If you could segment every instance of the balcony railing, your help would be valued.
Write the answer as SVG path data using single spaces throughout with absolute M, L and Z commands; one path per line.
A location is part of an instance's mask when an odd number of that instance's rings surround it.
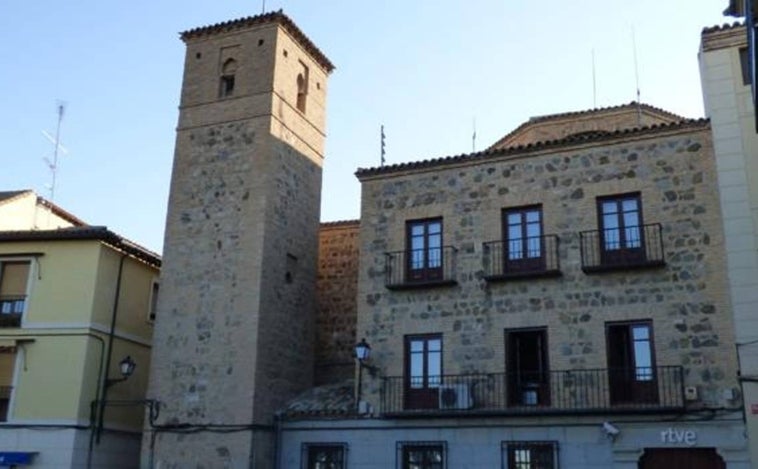
M 386 259 L 385 273 L 386 277 L 385 284 L 388 289 L 403 289 L 450 285 L 455 284 L 455 265 L 457 248 L 450 246 L 443 247 L 391 252 L 385 253 Z
M 381 414 L 390 417 L 469 415 L 599 414 L 606 413 L 654 413 L 683 410 L 684 406 L 683 370 L 681 366 L 661 366 L 642 370 L 616 370 L 602 369 L 551 371 L 526 379 L 526 374 L 503 373 L 452 375 L 429 377 L 426 388 L 410 387 L 403 377 L 384 377 L 381 399 Z
M 20 327 L 21 323 L 21 316 L 25 308 L 26 300 L 26 296 L 0 296 L 0 327 Z
M 557 235 L 545 235 L 536 237 L 531 237 L 521 240 L 484 242 L 484 259 L 485 279 L 491 281 L 540 276 L 553 276 L 560 275 L 560 262 L 558 253 L 559 239 Z
M 649 225 L 586 231 L 580 233 L 580 242 L 582 265 L 582 270 L 586 273 L 591 273 L 612 270 L 620 270 L 632 268 L 657 267 L 665 265 L 662 235 L 662 229 L 660 224 L 649 224 Z

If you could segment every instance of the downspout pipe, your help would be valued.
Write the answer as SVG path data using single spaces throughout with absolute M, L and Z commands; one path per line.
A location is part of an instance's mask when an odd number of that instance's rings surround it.
M 98 421 L 96 436 L 96 443 L 99 444 L 104 422 L 104 413 L 108 389 L 107 382 L 110 371 L 110 366 L 115 335 L 115 330 L 118 312 L 118 308 L 122 283 L 123 268 L 127 255 L 122 253 L 119 265 L 116 283 L 116 289 L 113 302 L 111 322 L 108 337 L 108 341 L 105 362 L 105 372 L 102 378 L 103 384 L 101 387 L 101 395 L 99 398 Z

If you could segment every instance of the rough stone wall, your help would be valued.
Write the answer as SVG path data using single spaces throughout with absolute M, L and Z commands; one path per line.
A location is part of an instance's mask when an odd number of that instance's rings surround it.
M 287 68 L 278 66 L 284 36 L 290 37 L 273 22 L 240 30 L 227 30 L 188 40 L 182 98 L 167 219 L 163 269 L 154 338 L 154 349 L 149 396 L 162 402 L 158 425 L 178 425 L 193 430 L 185 434 L 158 431 L 154 446 L 150 440 L 153 429 L 147 428 L 142 457 L 165 467 L 271 467 L 273 454 L 272 434 L 274 413 L 282 404 L 312 384 L 314 320 L 323 137 L 323 106 L 314 106 L 306 113 L 290 112 L 295 107 L 276 93 L 296 86 L 296 77 L 287 75 Z M 220 68 L 229 56 L 238 61 L 233 95 L 219 98 Z M 299 47 L 290 46 L 289 59 L 305 61 L 314 71 L 319 66 Z M 227 434 L 207 430 L 209 424 L 240 430 Z M 314 101 L 325 100 L 314 88 Z
M 550 370 L 607 368 L 606 322 L 630 320 L 652 320 L 656 365 L 684 365 L 686 384 L 700 387 L 702 401 L 693 405 L 731 406 L 722 399 L 721 389 L 737 387 L 731 312 L 725 283 L 724 246 L 712 145 L 707 123 L 697 127 L 632 135 L 626 139 L 551 149 L 439 167 L 364 177 L 361 222 L 361 258 L 358 294 L 358 336 L 365 335 L 372 346 L 374 364 L 382 368 L 382 376 L 403 376 L 403 337 L 408 334 L 443 333 L 443 373 L 504 372 L 504 329 L 547 326 Z M 666 268 L 587 275 L 581 271 L 579 231 L 598 229 L 596 197 L 640 191 L 644 223 L 661 223 Z M 541 203 L 544 233 L 559 235 L 561 277 L 488 283 L 483 278 L 482 242 L 501 240 L 501 209 Z M 443 217 L 443 244 L 457 247 L 455 287 L 392 291 L 385 288 L 385 252 L 405 249 L 405 221 L 430 217 Z M 377 408 L 379 383 L 377 379 L 366 386 L 368 398 Z
M 635 107 L 631 106 L 620 109 L 595 112 L 582 113 L 561 118 L 549 119 L 544 121 L 528 122 L 524 128 L 517 131 L 512 135 L 492 147 L 497 148 L 503 148 L 559 139 L 582 132 L 595 131 L 614 131 L 638 127 L 675 122 L 676 119 L 665 117 L 659 114 L 655 114 L 643 108 L 639 114 Z
M 315 385 L 337 382 L 352 377 L 354 369 L 353 348 L 358 339 L 356 335 L 358 266 L 359 256 L 359 221 L 347 221 L 322 224 L 319 236 L 319 258 L 317 288 L 316 344 Z

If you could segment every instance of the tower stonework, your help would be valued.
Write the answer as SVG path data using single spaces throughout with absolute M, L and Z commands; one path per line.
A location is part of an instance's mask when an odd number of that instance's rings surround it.
M 149 398 L 159 401 L 159 414 L 146 429 L 142 458 L 146 467 L 274 468 L 274 414 L 289 399 L 313 384 L 314 317 L 322 161 L 324 156 L 326 81 L 334 66 L 286 15 L 281 11 L 190 30 L 180 36 L 187 46 L 165 238 L 161 289 L 157 307 Z

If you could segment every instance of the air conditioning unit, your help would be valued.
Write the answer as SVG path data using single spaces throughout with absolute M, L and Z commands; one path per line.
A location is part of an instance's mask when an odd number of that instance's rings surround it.
M 465 383 L 458 383 L 456 384 L 444 384 L 439 387 L 439 408 L 442 409 L 456 410 L 461 409 L 469 409 L 473 407 L 473 399 L 470 390 L 469 384 Z

